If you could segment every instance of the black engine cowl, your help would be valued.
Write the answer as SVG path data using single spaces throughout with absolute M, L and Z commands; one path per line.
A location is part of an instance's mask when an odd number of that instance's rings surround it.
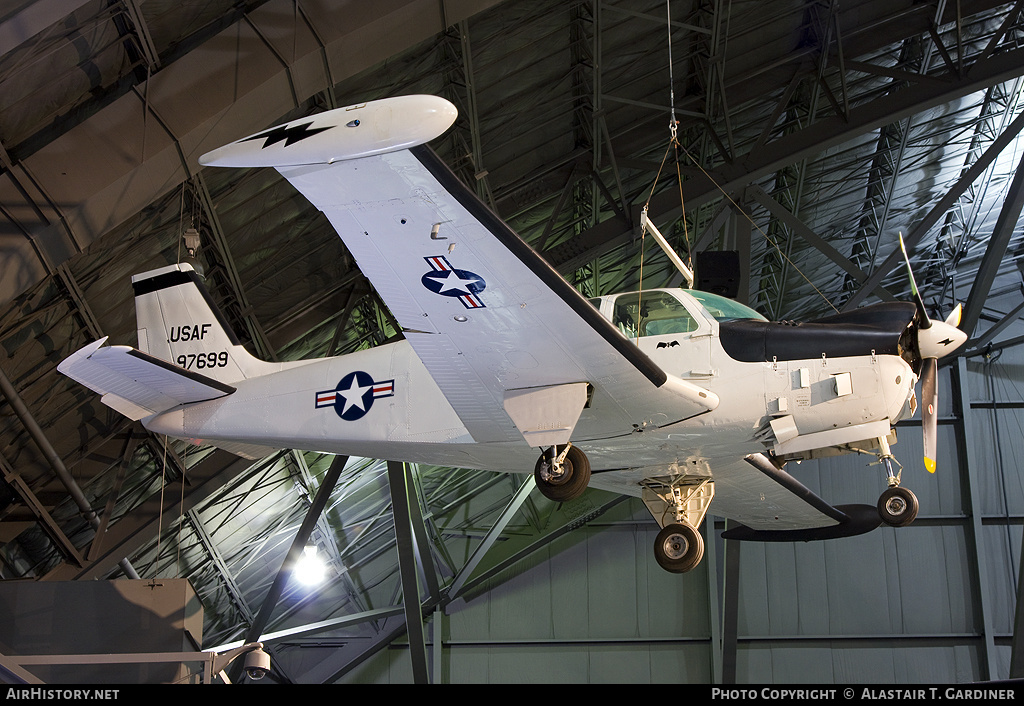
M 763 362 L 808 359 L 869 355 L 873 352 L 879 355 L 902 355 L 908 352 L 901 339 L 914 319 L 916 309 L 914 303 L 892 302 L 878 304 L 805 323 L 759 321 L 755 320 L 724 321 L 720 323 L 720 339 L 725 352 L 733 359 L 744 362 Z

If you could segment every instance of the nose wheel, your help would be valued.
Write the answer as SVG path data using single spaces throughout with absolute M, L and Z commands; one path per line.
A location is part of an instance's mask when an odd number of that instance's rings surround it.
M 909 525 L 917 516 L 919 507 L 918 500 L 911 490 L 897 486 L 893 486 L 882 493 L 877 504 L 878 513 L 885 524 L 895 527 L 901 527 Z
M 887 440 L 883 437 L 879 439 L 881 448 L 879 456 L 880 460 L 885 466 L 889 488 L 881 494 L 877 503 L 877 510 L 882 521 L 886 524 L 893 527 L 903 527 L 912 523 L 918 514 L 919 506 L 918 500 L 913 492 L 900 486 L 901 468 L 895 469 L 900 465 L 891 454 Z

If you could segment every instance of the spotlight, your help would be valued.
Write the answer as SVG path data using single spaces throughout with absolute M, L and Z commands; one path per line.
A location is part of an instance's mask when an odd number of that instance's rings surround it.
M 322 559 L 317 556 L 317 548 L 313 545 L 308 545 L 303 549 L 303 554 L 296 563 L 293 574 L 298 581 L 303 584 L 309 586 L 316 585 L 320 583 L 324 580 L 326 569 L 325 565 Z

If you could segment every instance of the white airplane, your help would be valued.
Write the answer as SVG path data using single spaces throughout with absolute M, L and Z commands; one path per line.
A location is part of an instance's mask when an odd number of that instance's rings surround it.
M 133 277 L 139 348 L 93 342 L 59 364 L 58 370 L 102 395 L 103 402 L 153 431 L 253 457 L 286 448 L 515 473 L 533 472 L 540 491 L 553 501 L 572 501 L 589 486 L 642 498 L 661 528 L 653 549 L 661 567 L 680 574 L 697 566 L 704 552 L 699 526 L 713 499 L 716 514 L 741 524 L 726 536 L 763 541 L 809 540 L 859 534 L 881 524 L 906 525 L 917 515 L 917 499 L 903 487 L 890 450 L 896 422 L 916 412 L 915 384 L 923 377 L 926 464 L 934 471 L 935 361 L 967 340 L 953 318 L 930 322 L 921 302 L 885 303 L 805 324 L 773 323 L 735 301 L 691 289 L 662 289 L 585 299 L 462 184 L 425 144 L 448 129 L 456 118 L 455 106 L 436 96 L 406 96 L 333 110 L 262 131 L 201 156 L 201 165 L 228 167 L 272 166 L 325 213 L 403 329 L 404 340 L 342 356 L 281 363 L 259 361 L 240 345 L 189 264 L 175 264 Z M 782 469 L 788 461 L 849 452 L 871 453 L 886 465 L 888 486 L 876 505 L 832 506 Z

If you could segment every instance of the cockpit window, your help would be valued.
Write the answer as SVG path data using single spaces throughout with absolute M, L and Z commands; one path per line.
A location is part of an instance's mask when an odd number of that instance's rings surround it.
M 665 292 L 651 291 L 647 292 L 624 294 L 615 300 L 613 315 L 613 323 L 626 337 L 649 336 L 677 333 L 684 333 L 696 331 L 698 324 L 679 300 Z
M 717 295 L 696 290 L 687 290 L 688 293 L 700 302 L 708 313 L 719 322 L 752 319 L 766 321 L 766 318 L 754 310 L 733 300 Z

